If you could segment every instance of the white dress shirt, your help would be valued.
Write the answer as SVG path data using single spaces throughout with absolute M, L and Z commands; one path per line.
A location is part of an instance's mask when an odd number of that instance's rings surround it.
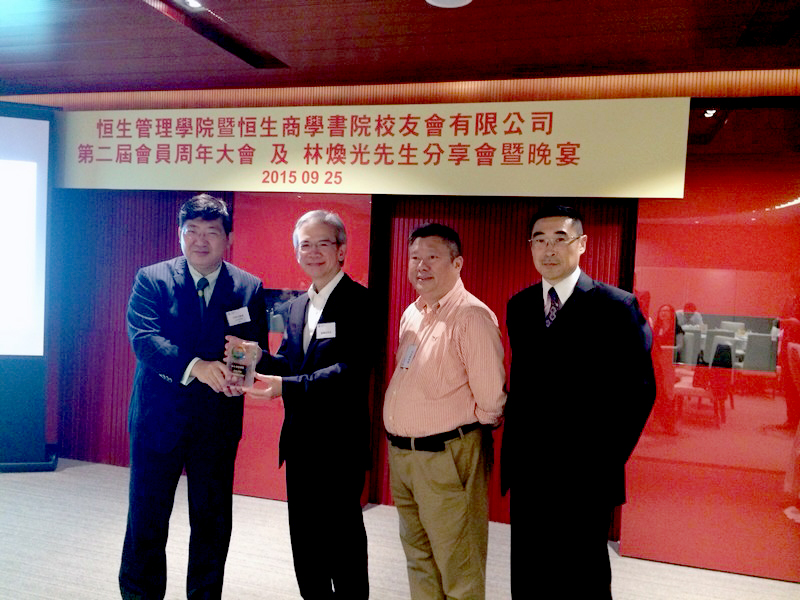
M 309 299 L 307 309 L 303 334 L 303 344 L 304 352 L 306 352 L 313 336 L 322 313 L 328 299 L 338 283 L 344 278 L 344 271 L 339 271 L 320 291 L 316 291 L 313 282 L 308 291 Z

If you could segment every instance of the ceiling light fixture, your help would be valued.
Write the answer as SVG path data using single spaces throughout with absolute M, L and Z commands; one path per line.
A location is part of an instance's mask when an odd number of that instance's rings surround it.
M 472 0 L 426 0 L 427 3 L 433 6 L 443 8 L 457 8 L 465 6 L 471 3 Z
M 774 210 L 779 210 L 785 208 L 786 208 L 800 204 L 800 198 L 796 198 L 796 199 L 790 201 L 779 205 L 774 206 Z
M 704 112 L 704 116 L 707 118 L 709 118 L 713 117 L 716 113 L 716 109 L 708 109 Z
M 218 15 L 202 6 L 202 1 L 200 8 L 192 9 L 188 7 L 189 0 L 140 0 L 164 16 L 202 36 L 207 40 L 240 59 L 252 67 L 259 69 L 269 69 L 288 68 L 285 63 L 251 43 Z

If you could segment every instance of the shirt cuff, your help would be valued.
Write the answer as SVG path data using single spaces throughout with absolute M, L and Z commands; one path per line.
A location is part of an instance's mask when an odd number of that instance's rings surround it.
M 184 374 L 181 380 L 181 384 L 186 386 L 190 384 L 196 378 L 190 374 L 193 367 L 200 359 L 199 357 L 195 357 L 188 365 L 184 372 Z
M 475 410 L 475 415 L 480 423 L 486 425 L 490 425 L 495 426 L 499 424 L 502 416 L 502 412 L 497 413 L 495 412 L 489 412 L 482 410 L 477 404 Z

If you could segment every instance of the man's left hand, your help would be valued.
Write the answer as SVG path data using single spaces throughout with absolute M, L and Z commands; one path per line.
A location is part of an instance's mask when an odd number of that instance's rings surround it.
M 267 384 L 266 387 L 247 387 L 241 389 L 251 397 L 266 399 L 277 397 L 282 395 L 282 378 L 278 376 L 266 375 L 255 373 L 255 379 Z

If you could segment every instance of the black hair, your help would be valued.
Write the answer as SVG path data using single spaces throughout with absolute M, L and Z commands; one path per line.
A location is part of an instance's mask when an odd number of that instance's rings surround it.
M 573 207 L 562 205 L 550 204 L 542 207 L 532 216 L 528 224 L 527 235 L 531 235 L 536 222 L 540 219 L 551 217 L 562 217 L 572 219 L 574 223 L 576 233 L 583 236 L 583 218 L 580 212 Z
M 226 204 L 223 200 L 204 193 L 195 196 L 184 203 L 181 207 L 178 215 L 179 225 L 181 229 L 186 221 L 198 218 L 208 221 L 213 221 L 220 218 L 225 232 L 227 236 L 232 230 L 232 220 Z
M 448 226 L 438 223 L 426 223 L 416 228 L 409 236 L 408 241 L 409 247 L 417 238 L 438 237 L 442 239 L 449 248 L 452 260 L 462 255 L 461 241 L 457 232 Z

